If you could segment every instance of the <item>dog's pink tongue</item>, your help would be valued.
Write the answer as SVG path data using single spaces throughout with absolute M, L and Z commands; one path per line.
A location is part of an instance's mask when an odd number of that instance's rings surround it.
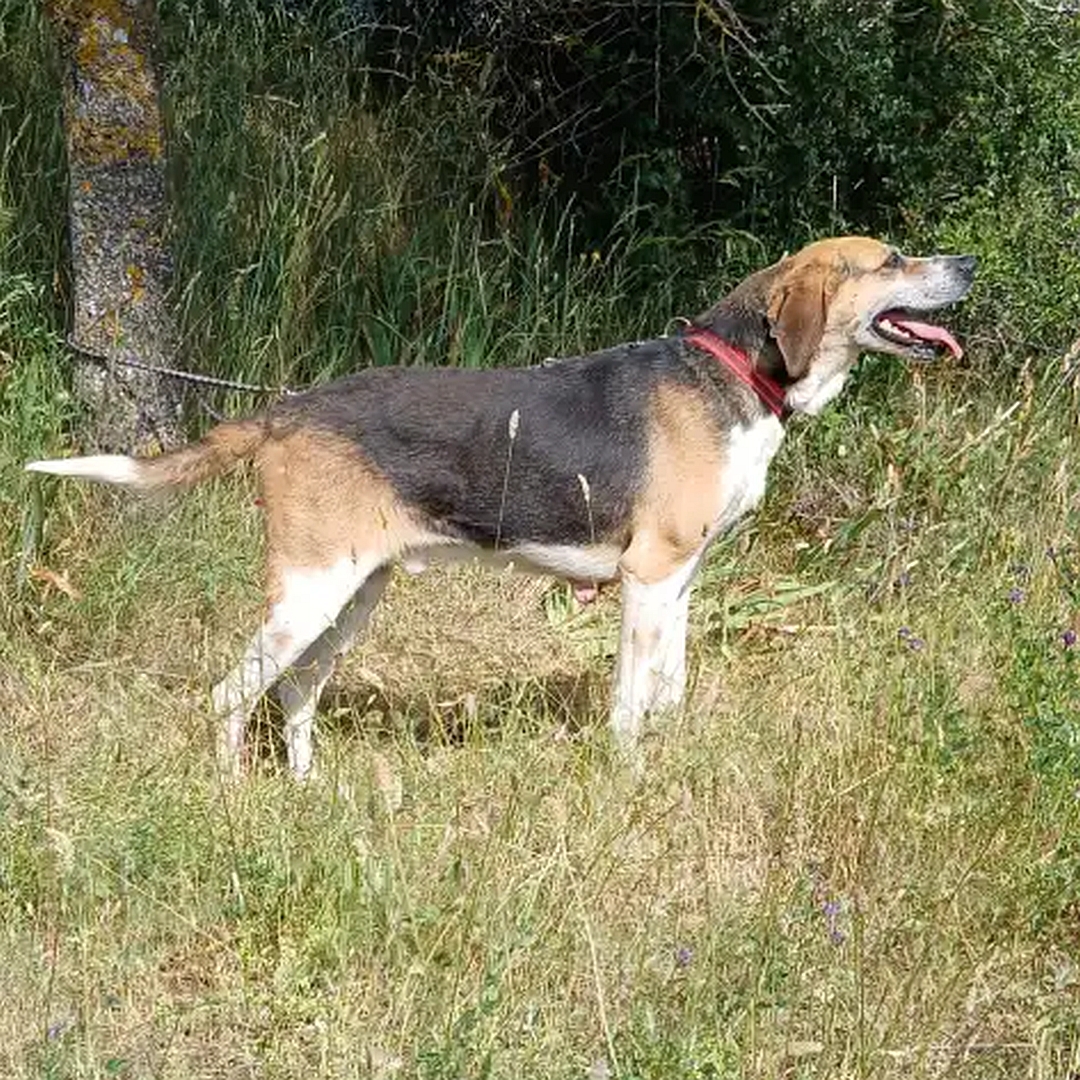
M 960 345 L 947 329 L 931 324 L 921 322 L 905 317 L 887 314 L 889 321 L 912 335 L 921 339 L 942 344 L 950 351 L 954 358 L 959 359 L 963 356 L 963 351 Z

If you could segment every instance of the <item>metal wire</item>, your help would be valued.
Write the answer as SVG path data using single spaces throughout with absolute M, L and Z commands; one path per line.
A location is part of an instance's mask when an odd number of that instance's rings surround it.
M 290 396 L 300 392 L 289 387 L 247 383 L 168 367 L 153 365 L 130 357 L 114 356 L 107 356 L 87 350 L 69 338 L 67 344 L 70 350 L 107 368 L 118 365 L 196 385 L 249 393 L 283 396 Z

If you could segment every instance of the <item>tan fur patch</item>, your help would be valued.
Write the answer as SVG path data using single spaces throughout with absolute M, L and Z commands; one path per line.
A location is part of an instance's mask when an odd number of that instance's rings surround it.
M 870 261 L 870 252 L 863 252 L 864 264 L 852 266 L 849 275 L 838 290 L 829 311 L 829 327 L 833 331 L 849 337 L 853 325 L 881 308 L 895 291 L 897 279 L 902 276 L 918 279 L 925 273 L 926 260 L 908 258 L 903 270 L 887 270 L 882 268 L 881 262 L 888 250 L 883 248 L 873 255 L 877 262 Z
M 344 558 L 362 557 L 378 564 L 389 561 L 408 548 L 438 540 L 421 522 L 417 513 L 403 504 L 389 484 L 348 440 L 322 432 L 301 429 L 266 441 L 256 458 L 266 518 L 267 556 L 266 592 L 270 603 L 277 601 L 283 572 L 293 568 L 326 568 Z
M 851 329 L 856 322 L 880 305 L 879 301 L 893 286 L 893 275 L 899 272 L 883 269 L 890 249 L 879 241 L 864 236 L 827 239 L 810 245 L 778 264 L 769 295 L 768 315 L 790 376 L 796 380 L 804 376 L 816 355 L 818 364 L 843 363 L 858 352 L 851 340 Z
M 790 379 L 797 380 L 804 376 L 823 336 L 829 306 L 840 284 L 841 273 L 828 262 L 816 261 L 787 267 L 776 279 L 769 302 L 768 315 Z
M 189 488 L 211 477 L 228 471 L 237 464 L 253 455 L 268 435 L 265 423 L 259 418 L 221 423 L 199 441 L 158 457 L 138 460 L 138 488 L 149 491 L 165 488 Z
M 790 264 L 792 268 L 797 269 L 810 265 L 831 266 L 842 265 L 852 273 L 865 272 L 878 269 L 884 261 L 890 250 L 887 245 L 878 240 L 867 237 L 852 236 L 825 239 L 808 245 L 784 261 Z
M 796 380 L 804 375 L 828 328 L 854 314 L 873 310 L 873 299 L 888 287 L 888 276 L 879 274 L 890 249 L 878 240 L 862 237 L 830 238 L 810 245 L 780 263 L 771 285 L 768 308 L 768 316 L 791 377 Z
M 653 399 L 649 418 L 648 479 L 634 512 L 632 541 L 619 562 L 622 569 L 646 584 L 666 579 L 701 547 L 719 513 L 723 452 L 715 421 L 701 393 L 684 386 L 661 384 Z

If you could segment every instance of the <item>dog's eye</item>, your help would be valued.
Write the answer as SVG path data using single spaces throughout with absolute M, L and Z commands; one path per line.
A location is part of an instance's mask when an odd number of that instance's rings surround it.
M 903 263 L 903 258 L 896 250 L 892 250 L 883 264 L 883 268 L 889 270 L 895 270 L 900 268 Z

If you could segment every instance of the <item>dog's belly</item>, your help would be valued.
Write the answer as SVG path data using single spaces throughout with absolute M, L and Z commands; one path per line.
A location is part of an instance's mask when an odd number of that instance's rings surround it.
M 613 545 L 594 545 L 587 547 L 547 544 L 528 543 L 518 545 L 509 553 L 511 561 L 521 563 L 523 568 L 575 581 L 592 582 L 610 581 L 617 576 L 621 551 Z
M 622 552 L 617 546 L 600 544 L 587 546 L 523 543 L 503 550 L 495 551 L 465 542 L 435 545 L 410 551 L 402 559 L 402 565 L 409 573 L 419 573 L 433 565 L 476 560 L 490 566 L 501 567 L 511 566 L 524 572 L 549 575 L 576 582 L 607 582 L 618 576 L 618 563 Z

